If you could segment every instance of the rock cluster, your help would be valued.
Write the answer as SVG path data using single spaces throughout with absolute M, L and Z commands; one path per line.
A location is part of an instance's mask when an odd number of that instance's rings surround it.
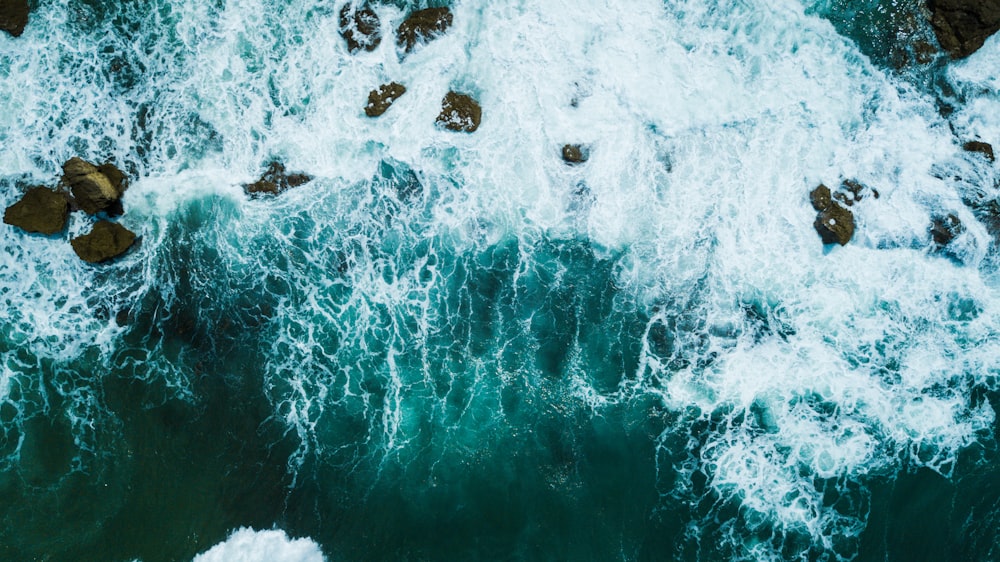
M 243 185 L 244 190 L 247 194 L 252 196 L 269 195 L 277 195 L 288 189 L 300 186 L 310 181 L 312 177 L 303 173 L 296 173 L 290 174 L 286 173 L 284 165 L 278 161 L 274 161 L 269 164 L 267 169 L 258 181 L 248 184 Z
M 381 43 L 380 21 L 376 12 L 367 5 L 357 7 L 348 2 L 341 10 L 339 15 L 340 33 L 347 43 L 348 49 L 352 54 L 361 50 L 372 51 Z
M 19 37 L 23 32 L 29 20 L 29 6 L 27 0 L 0 0 L 0 29 L 15 37 Z
M 407 53 L 411 52 L 419 43 L 428 41 L 444 33 L 453 24 L 453 17 L 447 6 L 437 8 L 429 8 L 413 12 L 405 21 L 400 24 L 397 30 L 397 46 Z
M 1000 0 L 927 0 L 927 7 L 931 14 L 931 24 L 942 48 L 955 58 L 965 58 L 980 48 L 988 37 L 1000 29 Z
M 101 213 L 108 217 L 123 214 L 121 196 L 127 188 L 126 176 L 114 164 L 106 163 L 98 166 L 74 156 L 64 164 L 60 190 L 41 186 L 30 188 L 19 201 L 7 208 L 4 214 L 4 222 L 30 232 L 52 235 L 65 230 L 70 210 L 80 209 L 91 215 Z M 136 239 L 135 234 L 119 224 L 104 219 L 97 222 L 90 233 L 74 238 L 70 242 L 77 255 L 86 262 L 97 263 L 109 260 L 120 255 L 129 249 Z
M 821 184 L 810 192 L 810 203 L 817 212 L 817 216 L 814 222 L 814 227 L 824 244 L 836 244 L 845 245 L 852 239 L 855 229 L 855 223 L 853 214 L 848 208 L 860 201 L 869 193 L 875 198 L 879 198 L 879 194 L 876 190 L 867 188 L 855 180 L 845 179 L 838 190 L 833 193 L 826 185 Z

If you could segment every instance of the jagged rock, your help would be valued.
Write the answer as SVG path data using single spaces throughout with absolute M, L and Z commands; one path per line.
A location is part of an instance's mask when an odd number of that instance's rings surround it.
M 474 132 L 481 123 L 481 106 L 470 96 L 450 91 L 442 101 L 442 110 L 436 120 L 437 124 L 451 131 L 464 132 Z
M 100 211 L 108 209 L 117 203 L 127 187 L 124 174 L 110 163 L 104 164 L 99 167 L 77 157 L 73 157 L 63 165 L 64 174 L 62 179 L 63 183 L 70 187 L 76 205 L 87 213 L 93 215 Z
M 75 252 L 82 260 L 92 263 L 104 262 L 121 255 L 131 247 L 136 238 L 135 234 L 119 224 L 103 220 L 96 223 L 90 233 L 74 238 L 70 242 Z
M 569 164 L 579 164 L 587 161 L 589 157 L 589 152 L 584 146 L 572 144 L 567 144 L 562 147 L 562 157 L 565 162 Z
M 958 217 L 952 213 L 945 216 L 939 216 L 933 217 L 930 229 L 930 233 L 935 243 L 939 246 L 944 246 L 951 242 L 955 237 L 964 231 L 964 227 Z
M 397 45 L 406 53 L 410 53 L 418 43 L 428 41 L 445 32 L 452 25 L 453 16 L 447 6 L 437 8 L 428 8 L 414 12 L 397 28 Z
M 406 88 L 401 84 L 394 82 L 390 82 L 389 84 L 385 84 L 370 92 L 368 98 L 368 102 L 365 108 L 365 112 L 368 117 L 376 117 L 381 115 L 400 97 L 406 92 Z
M 1000 29 L 1000 0 L 927 0 L 927 6 L 931 13 L 931 23 L 941 47 L 955 58 L 967 57 L 981 47 L 989 36 Z
M 988 143 L 977 141 L 968 141 L 963 144 L 963 149 L 970 152 L 974 152 L 982 154 L 991 162 L 995 161 L 993 147 Z
M 341 10 L 339 16 L 340 32 L 347 44 L 349 52 L 354 53 L 360 50 L 373 51 L 380 44 L 381 38 L 379 17 L 376 12 L 366 5 L 357 7 L 352 3 L 347 3 Z
M 69 205 L 66 195 L 46 187 L 39 186 L 29 189 L 20 200 L 5 210 L 3 222 L 20 228 L 28 232 L 35 232 L 50 235 L 64 230 L 69 213 Z
M 843 246 L 852 238 L 855 228 L 853 213 L 834 202 L 832 203 L 817 215 L 814 225 L 824 244 L 838 243 Z
M 29 20 L 29 8 L 27 0 L 0 0 L 0 28 L 12 36 L 17 38 L 21 35 Z
M 832 204 L 831 193 L 830 189 L 822 183 L 810 193 L 810 201 L 813 207 L 816 211 L 820 212 L 828 208 Z
M 311 176 L 302 173 L 286 174 L 284 165 L 276 161 L 270 163 L 267 169 L 258 181 L 250 184 L 244 184 L 243 188 L 246 193 L 252 196 L 258 196 L 264 194 L 277 195 L 290 188 L 298 187 L 312 180 Z

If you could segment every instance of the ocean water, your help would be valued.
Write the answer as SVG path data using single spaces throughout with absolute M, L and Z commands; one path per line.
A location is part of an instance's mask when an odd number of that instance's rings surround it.
M 976 210 L 998 200 L 996 168 L 961 144 L 977 138 L 1000 146 L 1000 40 L 993 39 L 966 61 L 899 65 L 929 28 L 909 17 L 915 2 L 689 0 L 454 2 L 454 27 L 402 59 L 391 32 L 420 2 L 377 4 L 385 39 L 375 51 L 350 54 L 337 29 L 340 3 L 310 0 L 178 1 L 41 0 L 22 38 L 0 37 L 0 204 L 11 205 L 27 184 L 54 184 L 66 158 L 113 159 L 132 178 L 121 222 L 141 236 L 140 245 L 112 264 L 81 263 L 63 236 L 28 235 L 4 225 L 0 241 L 0 560 L 234 560 L 252 553 L 270 560 L 999 560 L 1000 460 L 997 449 L 1000 304 L 996 223 Z M 848 246 L 823 247 L 814 229 L 809 190 L 848 178 L 878 191 L 852 207 L 858 229 Z M 450 89 L 473 95 L 483 106 L 482 126 L 470 135 L 435 128 L 442 98 Z M 278 197 L 250 199 L 242 191 L 275 158 L 315 179 Z M 405 84 L 408 92 L 377 120 L 363 114 L 368 91 L 390 80 Z M 959 216 L 965 231 L 943 250 L 934 247 L 928 230 L 933 216 Z M 568 142 L 589 146 L 589 162 L 567 167 L 559 151 Z M 74 214 L 69 235 L 89 230 L 88 218 Z

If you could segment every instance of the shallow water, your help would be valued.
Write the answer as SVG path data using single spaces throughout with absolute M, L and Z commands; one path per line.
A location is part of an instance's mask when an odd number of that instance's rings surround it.
M 636 1 L 626 9 L 599 2 L 456 3 L 450 31 L 401 60 L 390 34 L 413 6 L 397 2 L 376 7 L 386 36 L 376 51 L 350 55 L 337 31 L 339 6 L 321 2 L 109 2 L 66 0 L 38 5 L 22 38 L 0 37 L 0 202 L 10 206 L 25 185 L 56 182 L 62 162 L 74 155 L 117 162 L 132 177 L 121 222 L 141 236 L 141 244 L 117 262 L 96 267 L 80 262 L 62 236 L 27 235 L 5 225 L 0 266 L 0 491 L 0 559 L 187 560 L 232 537 L 222 548 L 286 548 L 289 560 L 316 554 L 288 537 L 310 537 L 328 559 L 996 560 L 1000 483 L 995 437 L 1000 316 L 995 236 L 964 202 L 997 199 L 993 164 L 960 148 L 970 138 L 1000 143 L 995 39 L 963 63 L 932 62 L 895 70 L 904 50 L 878 39 L 905 19 L 906 3 L 778 2 L 766 7 L 725 0 Z M 850 245 L 824 248 L 814 230 L 808 191 L 849 177 L 871 188 L 853 210 L 858 227 Z M 441 99 L 449 88 L 471 94 L 483 104 L 483 123 L 473 135 L 436 129 Z M 241 189 L 275 158 L 315 179 L 276 198 L 248 199 Z M 368 90 L 394 79 L 408 91 L 378 120 L 363 115 Z M 945 251 L 934 250 L 928 230 L 932 215 L 958 215 L 966 229 Z M 569 167 L 559 157 L 565 143 L 588 145 L 590 161 Z M 73 216 L 69 235 L 87 231 L 88 218 Z M 251 533 L 276 527 L 288 535 Z

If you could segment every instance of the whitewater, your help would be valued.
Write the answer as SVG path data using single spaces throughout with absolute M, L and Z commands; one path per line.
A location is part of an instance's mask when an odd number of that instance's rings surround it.
M 853 28 L 841 2 L 702 0 L 455 2 L 453 27 L 402 57 L 392 31 L 424 1 L 374 4 L 384 38 L 376 49 L 350 53 L 338 29 L 341 4 L 312 0 L 177 1 L 39 1 L 21 38 L 0 37 L 0 204 L 11 206 L 29 185 L 54 185 L 67 158 L 114 161 L 131 178 L 120 222 L 142 238 L 128 254 L 108 264 L 84 264 L 61 235 L 29 235 L 4 224 L 0 257 L 0 559 L 223 560 L 262 550 L 288 560 L 446 559 L 713 560 L 990 560 L 1000 556 L 1000 460 L 996 451 L 1000 326 L 997 240 L 966 202 L 998 198 L 995 164 L 961 146 L 970 139 L 1000 144 L 1000 40 L 993 38 L 969 59 L 894 69 L 871 44 L 872 27 Z M 857 228 L 848 245 L 823 245 L 815 229 L 810 191 L 847 178 L 879 192 L 851 206 Z M 471 134 L 435 126 L 444 95 L 452 90 L 470 94 L 482 105 L 482 124 Z M 275 160 L 314 179 L 275 197 L 248 197 L 242 189 Z M 407 90 L 380 118 L 364 115 L 369 91 L 394 80 Z M 944 249 L 928 233 L 934 216 L 958 216 L 965 230 Z M 589 160 L 568 166 L 559 153 L 565 143 L 586 146 Z M 74 213 L 67 235 L 86 233 L 90 219 Z

